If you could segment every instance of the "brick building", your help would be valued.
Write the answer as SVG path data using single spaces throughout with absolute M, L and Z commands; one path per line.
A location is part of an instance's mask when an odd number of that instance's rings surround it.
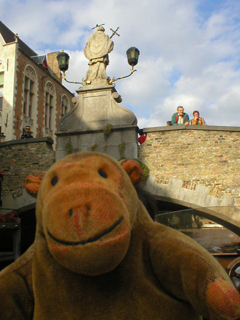
M 33 137 L 37 138 L 44 137 L 51 137 L 55 141 L 55 137 L 54 132 L 58 130 L 58 123 L 61 117 L 73 107 L 72 100 L 73 94 L 66 88 L 62 85 L 62 81 L 56 57 L 58 52 L 51 53 L 46 56 L 39 56 L 30 48 L 16 35 L 10 30 L 0 21 L 0 135 L 0 142 L 19 139 L 25 126 L 30 124 Z

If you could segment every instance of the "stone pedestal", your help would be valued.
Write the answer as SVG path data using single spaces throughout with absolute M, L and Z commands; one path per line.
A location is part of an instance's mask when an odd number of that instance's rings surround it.
M 137 120 L 134 114 L 128 109 L 120 105 L 121 99 L 114 86 L 101 84 L 102 85 L 87 85 L 77 91 L 79 96 L 75 99 L 76 105 L 71 111 L 62 118 L 59 124 L 60 131 L 56 133 L 57 137 L 56 161 L 60 159 L 70 152 L 89 151 L 95 151 L 105 153 L 110 155 L 117 159 L 122 158 L 137 158 Z M 108 135 L 104 134 L 104 129 L 108 124 L 112 125 L 111 131 Z

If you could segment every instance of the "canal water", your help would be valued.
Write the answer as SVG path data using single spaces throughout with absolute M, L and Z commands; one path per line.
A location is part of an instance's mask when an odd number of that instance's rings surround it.
M 156 221 L 160 223 L 164 224 L 178 230 L 182 232 L 196 241 L 202 246 L 207 249 L 211 253 L 237 253 L 237 250 L 240 250 L 240 237 L 231 231 L 216 223 L 208 219 L 202 218 L 198 216 L 186 213 L 165 213 L 156 215 Z
M 240 250 L 240 237 L 234 233 L 227 229 L 222 227 L 207 227 L 209 228 L 195 229 L 189 229 L 181 230 L 183 233 L 191 237 L 210 252 L 213 253 L 236 253 L 238 248 Z

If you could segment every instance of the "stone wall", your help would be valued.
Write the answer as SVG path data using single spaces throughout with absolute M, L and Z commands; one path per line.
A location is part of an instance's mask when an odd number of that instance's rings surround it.
M 146 142 L 139 146 L 139 159 L 143 161 L 149 168 L 151 177 L 153 182 L 159 185 L 168 185 L 172 179 L 178 179 L 181 183 L 181 188 L 187 190 L 195 190 L 196 186 L 202 185 L 209 188 L 208 195 L 222 200 L 224 195 L 228 194 L 236 199 L 236 204 L 240 206 L 240 172 L 239 168 L 240 162 L 240 128 L 236 127 L 217 127 L 213 126 L 199 127 L 193 127 L 175 126 L 173 127 L 149 128 L 142 130 L 147 136 Z
M 41 170 L 46 171 L 55 161 L 55 153 L 52 148 L 53 141 L 49 138 L 36 138 L 38 139 L 18 140 L 14 140 L 6 142 L 0 143 L 0 169 L 3 174 L 3 178 L 1 190 L 2 190 L 2 197 L 9 195 L 9 191 L 13 196 L 15 198 L 20 196 L 24 185 L 25 178 L 33 171 L 37 170 Z

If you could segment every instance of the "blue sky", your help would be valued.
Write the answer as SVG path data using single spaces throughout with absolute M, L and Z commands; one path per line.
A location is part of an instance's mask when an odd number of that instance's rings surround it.
M 240 126 L 238 121 L 240 94 L 240 1 L 233 0 L 146 0 L 73 0 L 64 1 L 28 0 L 0 0 L 0 20 L 4 23 L 35 51 L 39 54 L 45 54 L 63 49 L 70 54 L 70 66 L 66 76 L 68 80 L 80 81 L 84 78 L 88 68 L 88 62 L 82 52 L 95 24 L 105 23 L 106 34 L 111 35 L 110 28 L 119 28 L 120 37 L 113 37 L 114 49 L 109 55 L 110 63 L 107 69 L 107 76 L 112 77 L 119 77 L 129 74 L 130 68 L 126 59 L 126 50 L 134 44 L 140 51 L 139 63 L 136 67 L 137 71 L 129 78 L 116 82 L 116 88 L 123 100 L 121 104 L 134 112 L 138 119 L 139 128 L 164 126 L 179 105 L 184 106 L 186 112 L 192 117 L 192 112 L 197 109 L 209 125 Z M 73 92 L 80 86 L 65 83 L 69 90 Z

